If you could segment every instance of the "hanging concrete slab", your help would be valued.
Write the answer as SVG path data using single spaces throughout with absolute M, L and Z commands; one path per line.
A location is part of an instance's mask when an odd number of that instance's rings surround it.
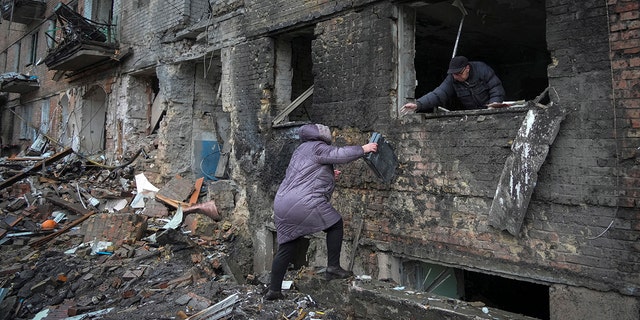
M 550 146 L 553 142 L 566 115 L 566 109 L 552 102 L 548 107 L 529 110 L 521 125 L 516 138 L 511 148 L 512 152 L 505 163 L 489 213 L 489 224 L 495 228 L 507 231 L 514 236 L 518 236 L 532 194 L 536 185 L 538 171 L 546 159 Z

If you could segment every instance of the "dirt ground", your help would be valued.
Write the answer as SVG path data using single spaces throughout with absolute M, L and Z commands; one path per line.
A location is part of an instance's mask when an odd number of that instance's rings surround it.
M 108 170 L 87 167 L 84 162 L 63 165 L 52 163 L 12 184 L 5 184 L 0 192 L 0 233 L 0 319 L 201 319 L 346 319 L 350 316 L 334 304 L 322 303 L 323 298 L 299 291 L 295 286 L 285 292 L 285 300 L 265 301 L 262 297 L 268 282 L 269 274 L 255 275 L 244 272 L 234 272 L 232 267 L 252 261 L 240 237 L 227 236 L 208 242 L 191 235 L 181 227 L 174 229 L 161 229 L 167 219 L 147 218 L 148 227 L 143 239 L 103 250 L 94 243 L 83 242 L 81 223 L 69 229 L 69 225 L 82 215 L 69 215 L 50 231 L 42 231 L 42 223 L 51 218 L 51 212 L 61 208 L 45 200 L 50 193 L 72 202 L 74 190 L 87 190 L 94 188 L 124 192 L 123 188 L 132 188 L 134 172 L 130 167 Z M 24 171 L 33 163 L 10 161 L 3 159 L 0 184 Z M 322 282 L 322 274 L 315 270 L 289 270 L 286 280 Z M 48 236 L 52 238 L 45 242 L 40 240 Z M 336 284 L 346 287 L 346 282 Z

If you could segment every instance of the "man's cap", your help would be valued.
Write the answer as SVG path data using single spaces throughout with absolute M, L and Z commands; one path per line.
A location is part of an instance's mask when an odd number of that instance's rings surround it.
M 456 56 L 450 61 L 449 68 L 447 72 L 449 74 L 458 73 L 464 69 L 468 64 L 468 60 L 466 57 L 462 56 Z

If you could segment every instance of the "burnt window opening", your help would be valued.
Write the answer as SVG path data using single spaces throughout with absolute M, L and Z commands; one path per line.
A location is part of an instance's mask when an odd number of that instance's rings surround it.
M 549 300 L 549 287 L 544 285 L 459 269 L 440 265 L 414 261 L 405 261 L 402 265 L 402 284 L 414 290 L 427 292 L 438 295 L 470 302 L 482 302 L 486 307 L 498 309 L 540 319 L 550 319 Z
M 542 93 L 548 85 L 547 67 L 551 61 L 546 42 L 546 19 L 545 4 L 543 0 L 531 0 L 515 2 L 507 0 L 485 1 L 475 1 L 463 0 L 456 2 L 436 0 L 409 4 L 399 9 L 398 44 L 399 60 L 398 109 L 407 102 L 420 97 L 436 88 L 445 79 L 449 62 L 454 54 L 466 56 L 470 61 L 483 61 L 493 69 L 501 80 L 506 93 L 504 101 L 531 100 Z M 456 97 L 443 108 L 450 110 L 462 109 Z
M 290 123 L 309 122 L 310 120 L 307 109 L 311 107 L 314 80 L 312 70 L 313 65 L 312 58 L 312 42 L 314 38 L 313 32 L 313 28 L 308 28 L 277 37 L 275 40 L 276 45 L 275 100 L 276 108 L 279 113 L 274 120 L 274 126 L 284 123 Z

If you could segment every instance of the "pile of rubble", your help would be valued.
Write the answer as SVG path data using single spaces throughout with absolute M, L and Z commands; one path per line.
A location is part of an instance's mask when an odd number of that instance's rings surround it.
M 106 167 L 77 157 L 68 149 L 57 154 L 39 158 L 2 158 L 0 162 L 0 319 L 297 319 L 344 319 L 340 311 L 320 305 L 309 295 L 294 289 L 287 291 L 286 299 L 278 301 L 262 301 L 269 275 L 254 275 L 240 272 L 236 262 L 229 259 L 228 253 L 238 245 L 234 227 L 203 194 L 203 179 L 192 181 L 178 177 L 157 189 L 131 166 Z M 210 233 L 194 233 L 208 221 Z M 306 269 L 305 277 L 316 277 L 316 271 Z M 300 272 L 290 271 L 287 278 L 300 277 Z M 201 223 L 194 223 L 188 219 L 200 219 Z

